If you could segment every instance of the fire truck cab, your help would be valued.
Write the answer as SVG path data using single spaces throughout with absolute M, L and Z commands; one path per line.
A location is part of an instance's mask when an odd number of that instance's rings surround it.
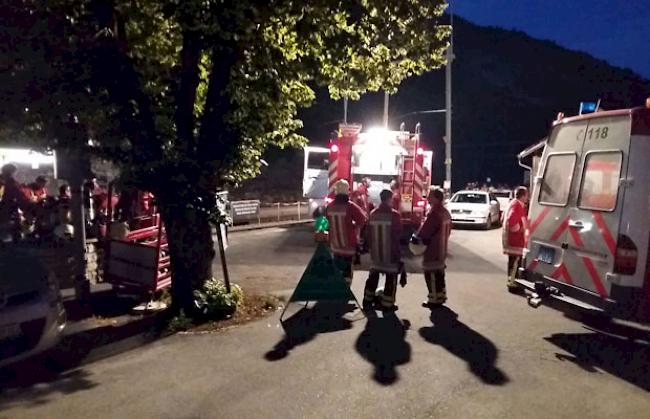
M 519 283 L 533 292 L 528 301 L 535 307 L 545 298 L 552 298 L 612 317 L 650 322 L 650 224 L 648 220 L 650 212 L 650 98 L 646 107 L 611 111 L 600 111 L 568 118 L 558 115 L 546 142 L 537 173 L 533 173 L 529 215 L 528 241 Z

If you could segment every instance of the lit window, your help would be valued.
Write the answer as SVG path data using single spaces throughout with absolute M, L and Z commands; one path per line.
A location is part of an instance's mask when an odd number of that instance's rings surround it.
M 610 211 L 615 210 L 618 193 L 618 188 L 622 162 L 622 152 L 614 151 L 616 152 L 595 152 L 587 154 L 585 161 L 584 170 L 578 205 L 581 208 L 604 211 Z

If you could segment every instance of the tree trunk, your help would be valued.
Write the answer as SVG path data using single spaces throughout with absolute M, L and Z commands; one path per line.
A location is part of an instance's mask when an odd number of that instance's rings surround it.
M 212 277 L 212 262 L 215 254 L 212 237 L 212 231 L 206 214 L 197 210 L 180 206 L 175 206 L 178 210 L 163 210 L 163 217 L 168 238 L 172 270 L 172 310 L 178 312 L 182 309 L 186 315 L 191 316 L 195 313 L 195 309 L 193 291 L 201 288 L 205 281 Z

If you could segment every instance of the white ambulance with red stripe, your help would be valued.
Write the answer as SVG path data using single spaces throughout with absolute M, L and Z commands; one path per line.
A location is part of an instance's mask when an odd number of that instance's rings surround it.
M 399 183 L 401 197 L 399 210 L 403 225 L 418 227 L 424 218 L 427 204 L 426 197 L 431 184 L 432 151 L 426 151 L 422 144 L 418 125 L 414 134 L 402 129 L 396 132 L 384 129 L 372 129 L 366 132 L 361 132 L 361 125 L 343 124 L 339 126 L 338 136 L 330 141 L 328 149 L 328 159 L 327 192 L 323 197 L 325 203 L 333 198 L 333 186 L 340 179 L 346 179 L 353 189 L 357 188 L 363 178 L 370 178 L 369 198 L 375 208 L 380 204 L 379 193 L 384 189 L 390 189 L 391 182 L 395 180 Z M 315 185 L 322 176 L 310 167 L 309 161 L 318 160 L 312 156 L 317 153 L 322 155 L 324 150 L 312 147 L 305 150 L 305 186 L 311 186 L 312 191 L 316 189 Z M 312 198 L 316 203 L 318 198 Z
M 578 306 L 614 317 L 650 321 L 650 121 L 650 98 L 646 107 L 611 111 L 600 111 L 567 118 L 560 114 L 554 123 L 546 143 L 538 170 L 534 177 L 530 200 L 528 238 L 520 284 L 535 292 L 530 300 L 534 306 L 545 298 L 555 298 Z

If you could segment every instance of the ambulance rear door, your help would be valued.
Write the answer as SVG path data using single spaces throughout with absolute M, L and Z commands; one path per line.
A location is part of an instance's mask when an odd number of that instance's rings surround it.
M 570 208 L 566 225 L 566 234 L 562 244 L 564 250 L 563 264 L 574 285 L 603 298 L 609 298 L 612 278 L 623 205 L 625 196 L 625 187 L 621 186 L 621 179 L 627 178 L 631 122 L 629 112 L 621 115 L 590 118 L 584 133 L 583 151 L 576 168 L 570 200 Z
M 564 265 L 564 247 L 568 237 L 567 227 L 570 211 L 569 203 L 572 185 L 582 153 L 586 133 L 589 125 L 588 120 L 581 120 L 571 123 L 563 123 L 553 126 L 542 156 L 540 169 L 534 180 L 534 188 L 530 195 L 528 242 L 525 264 L 526 270 L 557 280 L 572 284 L 572 277 Z

